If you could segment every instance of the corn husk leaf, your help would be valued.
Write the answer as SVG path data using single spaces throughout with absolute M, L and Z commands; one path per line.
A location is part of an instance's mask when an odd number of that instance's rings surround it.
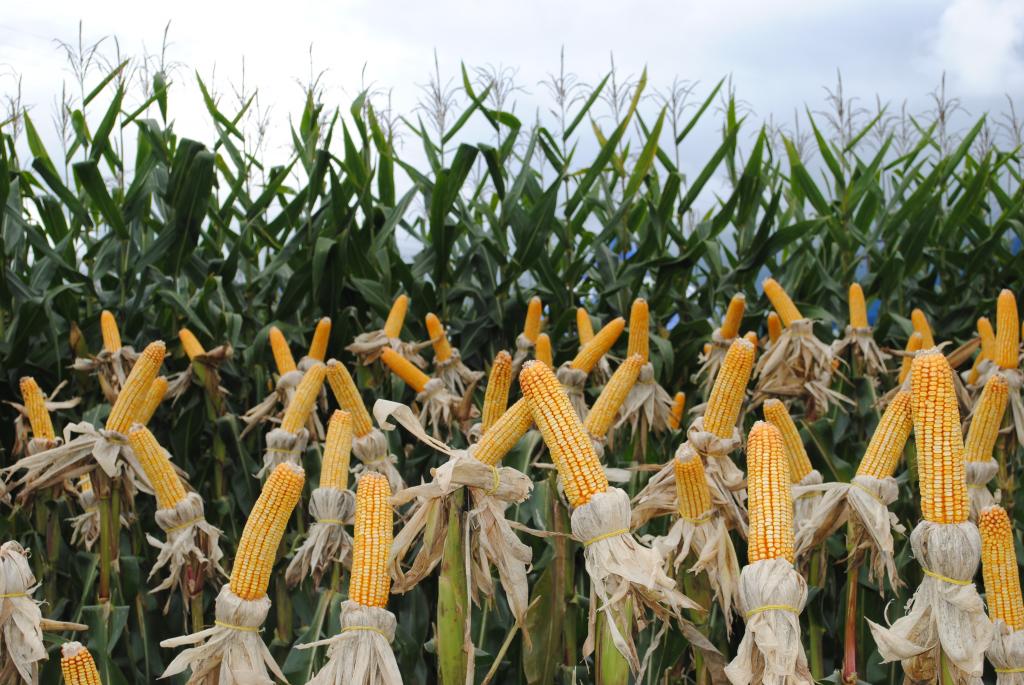
M 38 682 L 38 662 L 45 660 L 47 655 L 43 642 L 39 604 L 30 597 L 36 586 L 36 581 L 28 561 L 28 552 L 17 542 L 9 541 L 0 546 L 0 661 L 5 672 L 15 670 L 22 680 L 29 683 Z
M 860 328 L 854 328 L 848 325 L 845 329 L 845 336 L 832 343 L 832 352 L 835 357 L 841 357 L 847 349 L 851 349 L 863 362 L 864 373 L 877 384 L 878 378 L 887 374 L 886 361 L 892 357 L 880 348 L 873 338 L 873 331 L 872 327 Z
M 378 428 L 374 428 L 364 436 L 354 438 L 352 446 L 352 453 L 359 461 L 352 470 L 355 478 L 365 471 L 380 473 L 388 479 L 392 492 L 395 493 L 407 487 L 397 468 L 397 457 L 390 453 L 387 438 Z
M 369 365 L 378 360 L 384 349 L 389 347 L 401 355 L 421 369 L 427 369 L 427 362 L 418 352 L 431 344 L 429 340 L 416 343 L 403 341 L 397 338 L 389 338 L 382 329 L 360 334 L 344 349 L 356 355 L 361 365 Z
M 306 449 L 309 437 L 309 430 L 304 427 L 295 433 L 290 433 L 280 428 L 273 429 L 266 435 L 266 446 L 264 452 L 262 468 L 255 475 L 260 478 L 271 471 L 279 464 L 289 462 L 300 466 L 302 457 Z
M 832 362 L 834 358 L 833 351 L 813 334 L 813 321 L 806 319 L 801 319 L 786 327 L 777 341 L 758 361 L 754 371 L 757 381 L 753 401 L 755 406 L 768 397 L 779 397 L 785 399 L 803 398 L 812 400 L 816 409 L 821 413 L 832 405 L 854 405 L 851 399 L 831 388 L 834 371 Z
M 320 671 L 309 681 L 307 685 L 402 685 L 402 677 L 390 645 L 394 638 L 397 623 L 394 615 L 384 609 L 363 606 L 353 601 L 344 601 L 341 606 L 341 633 L 329 639 L 298 645 L 299 650 L 327 646 L 328 661 Z
M 4 401 L 16 411 L 17 415 L 14 421 L 14 428 L 15 442 L 11 452 L 15 458 L 25 454 L 32 439 L 27 412 L 23 404 L 12 401 Z M 44 404 L 48 412 L 52 412 L 73 408 L 79 405 L 82 397 L 75 397 L 65 400 L 55 400 L 58 393 L 67 385 L 67 381 L 62 381 L 44 400 Z M 42 450 L 37 448 L 37 452 Z
M 157 510 L 155 516 L 157 524 L 167 535 L 166 540 L 162 541 L 151 535 L 146 536 L 150 544 L 160 551 L 147 578 L 151 580 L 166 566 L 166 578 L 151 590 L 152 594 L 177 586 L 184 600 L 183 605 L 188 613 L 190 604 L 187 600 L 201 593 L 206 582 L 215 583 L 227 574 L 220 563 L 224 556 L 219 546 L 220 530 L 206 521 L 202 498 L 196 492 L 191 492 L 173 508 Z M 164 614 L 168 612 L 171 601 L 170 595 L 164 607 Z M 191 569 L 194 573 L 186 573 L 186 568 Z
M 976 523 L 978 516 L 982 510 L 997 503 L 996 498 L 988 488 L 988 484 L 998 473 L 999 465 L 993 458 L 986 461 L 966 463 L 966 478 L 970 503 L 970 520 Z
M 286 570 L 285 577 L 289 587 L 293 588 L 306 577 L 312 577 L 315 585 L 319 585 L 322 577 L 332 563 L 340 563 L 351 569 L 352 539 L 344 526 L 354 524 L 355 501 L 354 492 L 332 488 L 318 488 L 312 491 L 309 508 L 310 513 L 314 520 L 304 540 Z
M 986 652 L 986 656 L 996 671 L 996 685 L 1024 685 L 1024 630 L 1013 631 L 1001 619 L 993 622 L 993 639 Z

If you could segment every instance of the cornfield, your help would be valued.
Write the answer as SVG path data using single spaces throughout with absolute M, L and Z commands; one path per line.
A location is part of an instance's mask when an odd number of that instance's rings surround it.
M 1024 520 L 1016 506 L 1024 423 L 1020 362 L 1024 219 L 1020 123 L 984 117 L 953 131 L 943 110 L 917 117 L 887 108 L 852 114 L 840 93 L 833 113 L 807 113 L 804 130 L 758 124 L 724 79 L 701 94 L 676 82 L 666 90 L 612 71 L 588 86 L 562 68 L 548 82 L 552 111 L 530 123 L 516 114 L 509 73 L 464 67 L 450 86 L 438 75 L 416 113 L 396 114 L 381 91 L 367 88 L 345 107 L 327 102 L 316 80 L 307 86 L 283 162 L 268 163 L 257 94 L 223 95 L 153 60 L 97 60 L 88 52 L 72 57 L 79 95 L 63 94 L 54 121 L 62 149 L 46 148 L 48 122 L 13 98 L 0 128 L 0 250 L 0 399 L 4 400 L 0 568 L 0 678 L 3 682 L 170 683 L 586 683 L 1018 682 L 1024 665 L 1019 567 Z M 168 99 L 184 88 L 199 88 L 216 136 L 200 142 L 175 129 Z M 709 130 L 717 135 L 714 155 L 696 165 L 686 145 Z

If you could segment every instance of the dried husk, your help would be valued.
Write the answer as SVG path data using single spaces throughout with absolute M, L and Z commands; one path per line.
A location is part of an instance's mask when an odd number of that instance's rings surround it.
M 1024 630 L 1012 631 L 1002 619 L 993 622 L 993 639 L 986 652 L 989 661 L 996 670 L 996 685 L 1024 685 Z
M 886 362 L 891 356 L 882 350 L 875 341 L 873 337 L 873 331 L 872 327 L 857 328 L 847 325 L 844 337 L 834 342 L 832 346 L 833 356 L 840 357 L 849 347 L 857 354 L 863 362 L 864 373 L 876 383 L 879 377 L 883 376 L 887 373 Z
M 366 435 L 354 438 L 352 446 L 352 454 L 361 462 L 353 467 L 353 476 L 358 477 L 364 470 L 384 475 L 388 480 L 393 494 L 407 487 L 397 468 L 397 457 L 391 454 L 386 436 L 378 428 L 374 428 Z
M 907 606 L 908 613 L 888 627 L 867 621 L 884 663 L 901 659 L 906 676 L 912 680 L 924 680 L 939 672 L 939 650 L 945 655 L 947 668 L 952 672 L 955 682 L 980 683 L 985 652 L 992 640 L 993 630 L 973 581 L 981 557 L 981 539 L 977 528 L 973 523 L 945 524 L 923 521 L 915 527 L 910 539 L 914 555 L 926 573 L 920 585 Z
M 166 566 L 166 578 L 151 590 L 151 595 L 177 586 L 183 596 L 185 611 L 189 611 L 189 599 L 200 594 L 207 582 L 217 583 L 226 573 L 220 563 L 224 556 L 219 546 L 220 530 L 206 521 L 203 500 L 196 492 L 189 492 L 184 499 L 172 508 L 156 510 L 155 521 L 166 534 L 166 540 L 162 541 L 148 533 L 146 537 L 150 544 L 160 551 L 148 577 L 150 581 Z M 164 610 L 165 615 L 169 609 L 171 599 L 169 595 Z M 186 573 L 186 568 L 191 569 L 191 573 Z
M 101 389 L 108 403 L 113 405 L 120 391 L 139 355 L 132 346 L 124 346 L 114 352 L 102 349 L 97 355 L 83 358 L 76 358 L 71 369 L 97 376 L 100 381 Z
M 352 539 L 344 526 L 354 524 L 355 502 L 354 492 L 335 488 L 318 488 L 312 491 L 309 507 L 310 513 L 314 520 L 304 540 L 286 569 L 285 578 L 289 587 L 293 588 L 306 577 L 313 577 L 314 585 L 319 586 L 322 577 L 333 563 L 342 563 L 347 568 L 351 568 Z
M 808 319 L 800 319 L 786 327 L 774 345 L 758 360 L 755 370 L 757 381 L 753 402 L 755 406 L 768 397 L 795 398 L 810 398 L 818 412 L 823 412 L 831 405 L 853 404 L 852 400 L 831 388 L 834 356 L 831 348 L 816 337 L 813 332 L 813 322 Z
M 626 423 L 630 425 L 632 435 L 641 435 L 641 445 L 645 445 L 648 432 L 660 433 L 668 430 L 673 400 L 666 390 L 659 385 L 655 378 L 653 365 L 648 361 L 642 366 L 637 379 L 622 405 L 616 424 L 616 428 Z
M 966 462 L 966 478 L 970 503 L 970 520 L 976 523 L 979 513 L 984 509 L 998 502 L 993 494 L 988 488 L 988 484 L 997 474 L 999 467 L 998 462 L 990 458 L 989 460 L 978 462 Z
M 287 680 L 260 635 L 260 630 L 270 610 L 271 602 L 268 596 L 253 601 L 244 600 L 233 593 L 226 584 L 221 589 L 216 600 L 215 625 L 195 633 L 161 641 L 160 646 L 168 650 L 186 645 L 190 646 L 176 656 L 167 667 L 160 678 L 166 678 L 191 669 L 188 685 L 273 685 L 270 673 L 283 682 Z
M 535 343 L 521 333 L 517 337 L 515 342 L 516 346 L 516 350 L 513 356 L 512 365 L 512 374 L 513 378 L 518 378 L 519 372 L 523 364 L 530 356 L 535 345 Z
M 198 377 L 194 370 L 194 364 L 200 364 L 204 367 L 207 377 L 207 383 L 202 386 L 208 390 L 214 390 L 223 398 L 229 394 L 226 388 L 220 385 L 219 369 L 222 364 L 233 356 L 233 348 L 228 344 L 224 344 L 210 350 L 204 354 L 198 355 L 193 359 L 185 369 L 169 378 L 166 397 L 175 400 L 182 396 Z
M 14 423 L 14 429 L 15 441 L 11 452 L 13 457 L 19 457 L 26 453 L 30 443 L 38 438 L 31 438 L 31 432 L 26 410 L 23 404 L 12 401 L 4 401 L 15 410 L 17 414 Z M 44 404 L 48 412 L 52 413 L 57 411 L 76 407 L 81 401 L 82 397 L 76 397 L 66 400 L 57 401 L 55 398 L 68 382 L 63 381 L 44 399 Z M 35 451 L 43 451 L 38 446 Z
M 68 519 L 72 526 L 72 533 L 71 542 L 72 546 L 80 546 L 90 551 L 99 539 L 100 531 L 100 521 L 96 496 L 92 490 L 78 491 L 77 498 L 83 512 Z M 123 527 L 126 523 L 122 515 L 121 523 Z
M 766 559 L 744 566 L 740 575 L 738 607 L 745 617 L 746 628 L 735 657 L 726 668 L 726 674 L 733 685 L 809 685 L 814 682 L 809 670 L 801 639 L 799 616 L 806 602 L 808 589 L 805 580 L 786 559 Z
M 360 334 L 344 349 L 356 355 L 360 364 L 366 366 L 378 360 L 385 348 L 389 347 L 423 370 L 427 368 L 427 362 L 418 352 L 431 344 L 430 340 L 418 343 L 406 342 L 398 338 L 389 338 L 382 329 Z
M 364 606 L 352 601 L 344 601 L 341 606 L 341 633 L 331 638 L 298 646 L 299 650 L 327 646 L 328 661 L 314 677 L 308 681 L 308 685 L 402 685 L 402 678 L 391 646 L 397 625 L 394 615 L 385 609 Z
M 256 475 L 261 478 L 282 463 L 289 462 L 300 466 L 302 457 L 306 449 L 309 437 L 309 431 L 304 426 L 295 433 L 288 432 L 281 428 L 276 428 L 267 433 L 262 467 Z
M 420 393 L 416 397 L 416 402 L 419 407 L 419 421 L 424 427 L 429 429 L 435 438 L 450 434 L 452 427 L 458 418 L 462 398 L 451 393 L 440 378 L 431 378 Z
M 699 417 L 690 426 L 687 432 L 687 444 L 701 456 L 705 466 L 705 472 L 711 495 L 713 504 L 725 518 L 730 529 L 735 530 L 746 540 L 747 534 L 746 479 L 744 473 L 729 456 L 742 445 L 742 438 L 738 427 L 734 427 L 733 434 L 728 438 L 722 438 L 703 429 L 703 417 Z
M 9 541 L 0 546 L 0 658 L 4 672 L 9 672 L 13 667 L 24 682 L 38 683 L 38 662 L 47 659 L 47 654 L 43 642 L 41 623 L 42 618 L 38 603 L 30 596 L 37 586 L 36 581 L 28 561 L 28 552 L 17 542 Z
M 806 521 L 813 516 L 814 511 L 817 507 L 821 492 L 814 486 L 820 486 L 823 482 L 823 476 L 815 469 L 813 469 L 798 482 L 794 484 L 792 494 L 794 505 L 794 527 L 798 532 Z
M 435 377 L 440 378 L 448 389 L 455 395 L 460 396 L 465 394 L 466 388 L 479 381 L 484 376 L 483 372 L 470 370 L 462 361 L 458 348 L 452 347 L 450 357 L 443 361 L 435 361 Z
M 295 390 L 302 378 L 303 373 L 296 369 L 277 378 L 274 391 L 269 394 L 259 403 L 247 411 L 239 418 L 245 425 L 240 437 L 244 437 L 262 423 L 270 420 L 279 414 L 288 404 L 294 394 Z
M 588 412 L 585 394 L 585 386 L 589 375 L 581 369 L 572 368 L 570 361 L 561 365 L 556 372 L 556 376 L 562 386 L 581 421 L 585 420 Z
M 706 356 L 702 350 L 698 357 L 699 367 L 697 372 L 693 375 L 692 380 L 698 383 L 705 397 L 708 397 L 725 355 L 735 338 L 726 339 L 722 337 L 720 328 L 716 328 L 713 332 L 711 338 L 711 346 Z

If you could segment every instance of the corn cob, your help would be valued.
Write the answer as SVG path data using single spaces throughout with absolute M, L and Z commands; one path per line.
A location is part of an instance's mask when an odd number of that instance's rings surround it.
M 705 357 L 709 355 L 713 347 L 712 343 L 706 341 L 702 348 L 703 353 Z
M 784 325 L 788 327 L 795 321 L 804 318 L 787 293 L 775 279 L 771 278 L 767 278 L 762 284 L 765 293 Z
M 146 426 L 149 423 L 165 396 L 169 385 L 167 378 L 163 376 L 158 376 L 151 384 L 145 398 L 145 402 L 139 407 L 139 411 L 135 419 L 136 422 Z
M 186 498 L 186 490 L 170 461 L 168 454 L 160 445 L 149 429 L 141 425 L 136 424 L 129 434 L 129 441 L 134 452 L 154 490 L 156 496 L 158 509 L 170 509 Z
M 576 314 L 577 318 L 577 328 L 580 345 L 586 345 L 594 336 L 593 324 L 589 314 L 583 306 L 577 308 Z
M 1012 632 L 1024 629 L 1024 601 L 1022 597 L 1012 526 L 1006 511 L 1000 506 L 995 505 L 985 508 L 980 514 L 978 524 L 982 542 L 982 570 L 989 616 L 992 621 L 1003 620 Z
M 739 330 L 745 310 L 745 296 L 741 293 L 737 293 L 731 299 L 727 310 L 726 315 L 720 328 L 720 334 L 723 339 L 730 340 L 738 335 Z
M 924 313 L 920 308 L 914 308 L 911 313 L 911 320 L 914 330 L 921 334 L 922 340 L 922 349 L 930 349 L 936 346 L 932 330 L 927 318 Z
M 681 425 L 685 408 L 686 396 L 685 392 L 679 391 L 675 395 L 669 418 L 669 425 L 671 429 L 678 430 Z
M 607 324 L 595 335 L 585 342 L 571 363 L 571 367 L 589 373 L 600 360 L 613 346 L 625 328 L 625 321 L 622 317 L 618 317 Z
M 743 337 L 755 347 L 755 353 L 759 342 L 759 339 L 755 331 L 747 331 Z
M 908 339 L 905 349 L 906 355 L 902 357 L 901 367 L 898 379 L 898 383 L 902 384 L 910 372 L 914 356 L 908 353 L 915 353 L 920 351 L 923 347 L 924 343 L 924 339 L 920 332 L 915 331 Z
M 366 472 L 359 479 L 356 492 L 356 511 L 355 515 L 352 570 L 349 589 L 349 599 L 363 606 L 386 608 L 390 589 L 390 577 L 386 566 L 393 538 L 393 511 L 390 503 L 391 491 L 387 478 L 379 474 Z
M 206 351 L 196 336 L 187 328 L 181 328 L 179 331 L 179 339 L 186 354 L 190 360 L 194 360 L 198 356 L 206 354 Z
M 325 361 L 326 354 L 332 326 L 332 322 L 330 318 L 325 316 L 320 319 L 316 325 L 308 353 L 309 357 L 321 362 Z
M 322 364 L 317 364 L 306 371 L 298 385 L 294 394 L 286 409 L 281 426 L 284 431 L 293 434 L 297 433 L 307 421 L 321 390 L 326 374 L 326 367 Z
M 156 377 L 165 356 L 165 345 L 161 340 L 148 345 L 136 361 L 110 412 L 105 429 L 122 433 L 126 433 L 144 405 L 151 385 Z
M 691 452 L 685 460 L 674 458 L 674 469 L 677 499 L 678 514 L 683 518 L 692 521 L 700 519 L 711 509 L 712 503 L 702 460 L 695 452 Z
M 979 317 L 977 321 L 977 330 L 981 343 L 980 350 L 973 363 L 967 381 L 969 385 L 975 385 L 979 378 L 980 373 L 979 369 L 982 362 L 986 360 L 993 360 L 995 355 L 995 334 L 988 317 Z
M 733 341 L 727 351 L 715 380 L 704 415 L 704 430 L 723 438 L 732 437 L 741 409 L 747 384 L 753 367 L 755 352 L 754 346 L 748 341 L 741 338 Z
M 866 305 L 863 291 L 859 283 L 854 282 L 849 287 L 848 297 L 849 317 L 851 327 L 857 329 L 868 328 L 868 323 Z
M 481 429 L 485 435 L 506 411 L 512 379 L 512 357 L 507 351 L 502 350 L 496 356 L 492 365 L 485 393 L 481 422 Z
M 343 410 L 336 410 L 332 415 L 329 422 L 324 450 L 320 482 L 320 488 L 332 488 L 343 491 L 347 489 L 347 484 L 353 432 L 353 423 L 351 414 Z
M 808 456 L 798 430 L 784 403 L 777 399 L 772 398 L 765 401 L 763 405 L 763 411 L 765 419 L 778 429 L 783 440 L 791 477 L 794 483 L 798 483 L 813 470 Z
M 230 579 L 230 590 L 243 600 L 253 601 L 266 596 L 277 551 L 292 513 L 299 500 L 304 485 L 305 475 L 301 467 L 289 461 L 277 465 L 268 478 L 246 522 L 239 544 Z
M 536 343 L 538 335 L 540 334 L 542 309 L 542 300 L 537 296 L 533 296 L 528 303 L 527 315 L 524 324 L 522 335 L 531 342 Z
M 781 320 L 776 312 L 773 311 L 768 314 L 767 319 L 767 325 L 769 342 L 773 343 L 776 342 L 781 335 L 782 331 L 782 325 Z
M 46 399 L 34 378 L 28 376 L 20 378 L 20 389 L 25 409 L 34 438 L 54 441 L 56 437 L 50 414 L 45 404 Z
M 480 461 L 491 466 L 496 466 L 508 453 L 529 429 L 533 423 L 533 418 L 529 404 L 525 398 L 521 398 L 504 412 L 491 428 L 485 431 L 482 437 L 473 450 L 474 457 Z
M 91 653 L 80 642 L 68 642 L 61 646 L 61 669 L 65 685 L 102 685 L 102 681 Z
M 1002 376 L 995 374 L 987 381 L 975 406 L 965 445 L 966 458 L 968 462 L 981 462 L 990 461 L 1009 398 L 1008 384 Z
M 425 318 L 426 327 L 435 352 L 435 362 L 444 362 L 451 358 L 452 352 L 451 346 L 447 338 L 445 330 L 439 318 L 434 313 L 428 313 Z
M 398 376 L 417 393 L 422 392 L 430 378 L 418 368 L 404 357 L 390 348 L 384 348 L 381 354 L 381 359 L 390 369 L 394 374 Z
M 553 354 L 551 342 L 549 336 L 545 333 L 540 333 L 535 342 L 535 346 L 534 355 L 537 360 L 543 362 L 553 369 Z
M 591 436 L 597 438 L 605 437 L 613 422 L 622 404 L 635 384 L 641 369 L 645 362 L 639 355 L 634 355 L 623 361 L 613 374 L 603 389 L 587 416 L 584 426 Z
M 284 375 L 297 369 L 297 367 L 289 346 L 282 332 L 276 326 L 272 326 L 269 331 L 268 335 L 272 352 L 279 375 Z
M 968 521 L 969 507 L 966 484 L 966 466 L 957 400 L 952 379 L 952 371 L 944 356 L 936 350 L 923 353 L 914 359 L 911 375 L 912 396 L 911 401 L 920 485 L 922 515 L 927 520 L 939 524 L 960 523 Z
M 537 425 L 556 465 L 567 498 L 573 508 L 586 504 L 594 494 L 608 491 L 608 481 L 593 446 L 567 396 L 550 368 L 539 362 L 527 362 L 520 373 L 520 384 L 529 403 L 534 421 Z
M 386 337 L 393 339 L 399 338 L 403 327 L 409 304 L 409 297 L 403 294 L 395 299 L 390 310 L 383 329 Z
M 1002 369 L 1017 368 L 1020 339 L 1020 327 L 1016 299 L 1012 291 L 1003 288 L 998 297 L 997 304 L 997 320 L 995 354 L 994 360 Z
M 864 476 L 882 479 L 893 475 L 902 455 L 913 425 L 911 414 L 911 393 L 907 391 L 899 391 L 894 396 L 876 427 L 857 470 L 857 476 Z
M 327 364 L 326 378 L 341 408 L 350 414 L 352 420 L 355 437 L 363 437 L 372 431 L 372 421 L 359 392 L 347 368 L 339 362 L 332 359 Z
M 627 358 L 639 354 L 646 363 L 649 357 L 649 309 L 646 300 L 642 298 L 636 298 L 632 305 L 630 315 L 627 354 Z
M 103 310 L 100 317 L 101 333 L 103 341 L 103 346 L 105 350 L 112 353 L 121 349 L 122 345 L 121 338 L 116 320 L 112 313 L 107 310 Z
M 747 446 L 749 519 L 748 563 L 753 563 L 762 560 L 781 558 L 794 562 L 794 537 L 793 522 L 794 510 L 791 493 L 791 480 L 782 437 L 778 430 L 771 424 L 759 421 L 754 424 L 748 436 Z

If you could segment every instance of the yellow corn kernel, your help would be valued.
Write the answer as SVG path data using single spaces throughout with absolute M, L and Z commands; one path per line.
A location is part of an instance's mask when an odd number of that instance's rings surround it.
M 576 314 L 577 318 L 577 326 L 579 342 L 581 346 L 586 345 L 594 336 L 594 330 L 592 321 L 589 314 L 583 306 L 577 308 Z
M 387 478 L 380 474 L 367 472 L 360 477 L 357 485 L 352 567 L 349 590 L 349 599 L 361 605 L 369 607 L 386 608 L 390 589 L 390 577 L 387 567 L 387 563 L 393 539 L 393 511 L 390 501 L 391 491 Z
M 295 361 L 287 341 L 281 331 L 275 326 L 271 326 L 268 335 L 272 352 L 279 375 L 284 375 L 297 369 Z
M 720 334 L 723 339 L 728 340 L 735 338 L 738 334 L 739 330 L 745 310 L 745 296 L 741 293 L 737 293 L 731 299 L 727 310 L 726 315 L 720 328 Z
M 305 480 L 304 470 L 294 463 L 284 462 L 276 466 L 263 486 L 261 493 L 247 519 L 239 544 L 229 583 L 231 591 L 241 599 L 249 601 L 260 599 L 266 595 L 278 549 L 293 511 L 300 498 Z
M 775 279 L 771 278 L 766 278 L 762 284 L 763 289 L 766 295 L 785 326 L 790 326 L 793 322 L 804 318 L 787 293 Z
M 61 669 L 65 685 L 103 685 L 97 667 L 91 654 L 80 642 L 68 642 L 61 646 Z
M 121 338 L 116 320 L 111 312 L 107 310 L 103 310 L 100 317 L 101 331 L 104 349 L 109 352 L 115 352 L 121 349 L 122 345 Z
M 92 482 L 90 475 L 87 473 L 79 477 L 77 484 L 79 491 L 83 493 L 90 492 L 93 490 Z
M 636 298 L 632 305 L 630 313 L 627 358 L 639 354 L 645 362 L 649 359 L 649 309 L 646 300 L 642 298 Z
M 46 399 L 34 378 L 28 376 L 20 378 L 20 389 L 25 409 L 31 429 L 33 437 L 46 440 L 55 440 L 56 436 L 50 415 L 45 403 Z
M 913 425 L 911 413 L 911 393 L 907 391 L 900 391 L 895 394 L 876 427 L 855 475 L 882 479 L 893 475 L 902 456 Z
M 951 367 L 943 355 L 937 349 L 922 353 L 914 359 L 911 374 L 911 401 L 919 476 L 922 514 L 925 519 L 937 523 L 961 523 L 967 521 L 970 510 L 966 485 L 966 461 L 957 400 L 953 384 Z
M 591 436 L 597 438 L 605 437 L 623 403 L 635 384 L 641 369 L 645 362 L 639 355 L 633 355 L 621 363 L 602 390 L 598 398 L 587 415 L 584 426 Z
M 794 483 L 799 482 L 812 471 L 812 466 L 796 425 L 792 419 L 784 403 L 777 399 L 772 398 L 765 401 L 763 405 L 763 412 L 765 419 L 778 429 L 782 437 L 792 479 Z
M 680 428 L 685 410 L 686 396 L 685 392 L 679 391 L 675 395 L 669 418 L 669 425 L 671 429 L 676 430 Z
M 710 353 L 713 348 L 713 343 L 707 342 L 703 345 L 702 349 L 704 356 L 707 357 Z
M 181 328 L 179 331 L 179 339 L 186 354 L 189 357 L 190 361 L 201 355 L 205 355 L 206 351 L 194 333 L 187 328 Z
M 932 330 L 927 318 L 923 311 L 919 308 L 914 308 L 911 313 L 911 320 L 914 330 L 922 335 L 922 349 L 930 349 L 936 346 Z
M 512 380 L 512 357 L 507 351 L 502 350 L 496 355 L 491 368 L 485 393 L 483 409 L 481 417 L 481 427 L 484 434 L 495 424 L 506 411 Z
M 400 354 L 389 348 L 384 348 L 380 357 L 384 364 L 388 366 L 391 371 L 400 378 L 416 392 L 422 392 L 430 378 L 422 371 Z
M 733 341 L 726 353 L 714 382 L 704 415 L 703 429 L 723 438 L 731 437 L 737 423 L 754 363 L 755 347 L 745 338 L 738 338 Z
M 472 452 L 474 457 L 480 461 L 491 466 L 496 466 L 509 452 L 529 429 L 533 424 L 533 418 L 529 404 L 526 398 L 521 398 L 504 412 L 491 428 L 486 430 Z
M 349 372 L 345 366 L 336 360 L 332 359 L 327 364 L 326 378 L 340 407 L 351 415 L 355 437 L 363 437 L 371 432 L 373 426 L 370 415 L 354 382 Z
M 163 376 L 158 376 L 151 384 L 145 398 L 145 402 L 139 407 L 139 411 L 135 418 L 136 422 L 143 425 L 147 425 L 149 423 L 165 396 L 169 385 L 167 378 Z
M 535 343 L 534 357 L 539 361 L 541 361 L 553 368 L 553 356 L 552 345 L 549 337 L 546 333 L 542 333 L 537 336 Z
M 452 349 L 446 335 L 445 329 L 440 320 L 434 313 L 428 313 L 425 318 L 426 327 L 435 352 L 435 362 L 444 362 L 451 358 L 452 354 Z
M 402 330 L 409 305 L 409 299 L 407 295 L 402 294 L 395 299 L 387 317 L 383 330 L 386 337 L 393 339 L 399 338 Z
M 975 406 L 965 445 L 966 458 L 968 462 L 990 461 L 1009 398 L 1008 383 L 999 375 L 992 375 L 987 382 Z
M 343 410 L 336 410 L 329 421 L 323 456 L 320 483 L 320 488 L 332 488 L 343 491 L 347 489 L 347 484 L 353 433 L 353 423 L 351 414 Z
M 600 360 L 611 348 L 619 338 L 625 327 L 625 321 L 622 317 L 618 317 L 607 324 L 595 335 L 585 342 L 571 363 L 571 367 L 589 373 Z
M 129 442 L 135 455 L 152 486 L 157 500 L 157 508 L 163 510 L 172 508 L 185 499 L 187 493 L 178 475 L 173 468 L 168 454 L 158 442 L 149 429 L 137 423 L 129 434 Z
M 859 283 L 854 282 L 849 287 L 848 297 L 849 317 L 851 327 L 857 329 L 868 328 L 868 323 L 866 305 L 863 291 Z
M 774 343 L 778 340 L 782 333 L 782 325 L 781 320 L 776 312 L 772 311 L 767 316 L 767 325 L 769 342 Z
M 144 405 L 151 385 L 156 377 L 165 356 L 165 345 L 161 340 L 148 345 L 136 361 L 110 412 L 106 424 L 106 429 L 122 433 L 126 433 Z
M 748 477 L 747 482 L 749 525 L 748 564 L 762 560 L 782 558 L 794 562 L 794 534 L 793 523 L 794 511 L 791 493 L 791 480 L 782 437 L 778 430 L 769 423 L 757 421 L 748 435 L 747 448 Z
M 1016 299 L 1012 291 L 1003 288 L 998 297 L 997 304 L 997 320 L 995 354 L 994 361 L 1002 368 L 1017 368 L 1020 340 L 1020 327 Z
M 281 426 L 284 431 L 295 434 L 305 425 L 318 398 L 326 375 L 326 366 L 322 364 L 317 364 L 306 371 L 298 385 L 294 394 L 286 409 Z
M 747 331 L 743 337 L 755 347 L 755 355 L 756 353 L 756 349 L 759 343 L 759 339 L 755 331 Z
M 1011 631 L 1024 630 L 1024 601 L 1022 597 L 1012 526 L 1006 511 L 1000 506 L 994 505 L 984 509 L 979 515 L 978 526 L 982 543 L 982 571 L 989 616 L 992 621 L 1003 620 Z
M 540 333 L 541 326 L 542 306 L 542 300 L 537 296 L 533 296 L 528 303 L 527 315 L 525 320 L 522 334 L 529 341 L 535 343 Z
M 920 351 L 924 345 L 924 338 L 920 332 L 915 331 L 908 339 L 905 349 L 906 353 L 915 353 Z M 912 363 L 914 358 L 912 354 L 908 354 L 902 357 L 901 367 L 898 379 L 898 383 L 902 384 L 910 372 Z
M 330 318 L 325 316 L 320 319 L 316 325 L 308 353 L 310 358 L 323 362 L 325 360 L 332 327 L 332 322 Z
M 582 424 L 568 397 L 550 367 L 535 361 L 525 363 L 520 375 L 520 385 L 529 404 L 534 421 L 537 425 L 555 463 L 566 496 L 573 508 L 586 504 L 594 494 L 608 491 L 608 481 L 590 439 L 586 434 Z
M 703 518 L 711 509 L 712 503 L 702 460 L 695 452 L 689 452 L 686 459 L 673 458 L 678 512 L 680 517 L 694 522 Z
M 996 347 L 996 335 L 990 321 L 987 317 L 979 317 L 977 321 L 977 329 L 981 342 L 981 355 L 989 359 L 994 359 Z

